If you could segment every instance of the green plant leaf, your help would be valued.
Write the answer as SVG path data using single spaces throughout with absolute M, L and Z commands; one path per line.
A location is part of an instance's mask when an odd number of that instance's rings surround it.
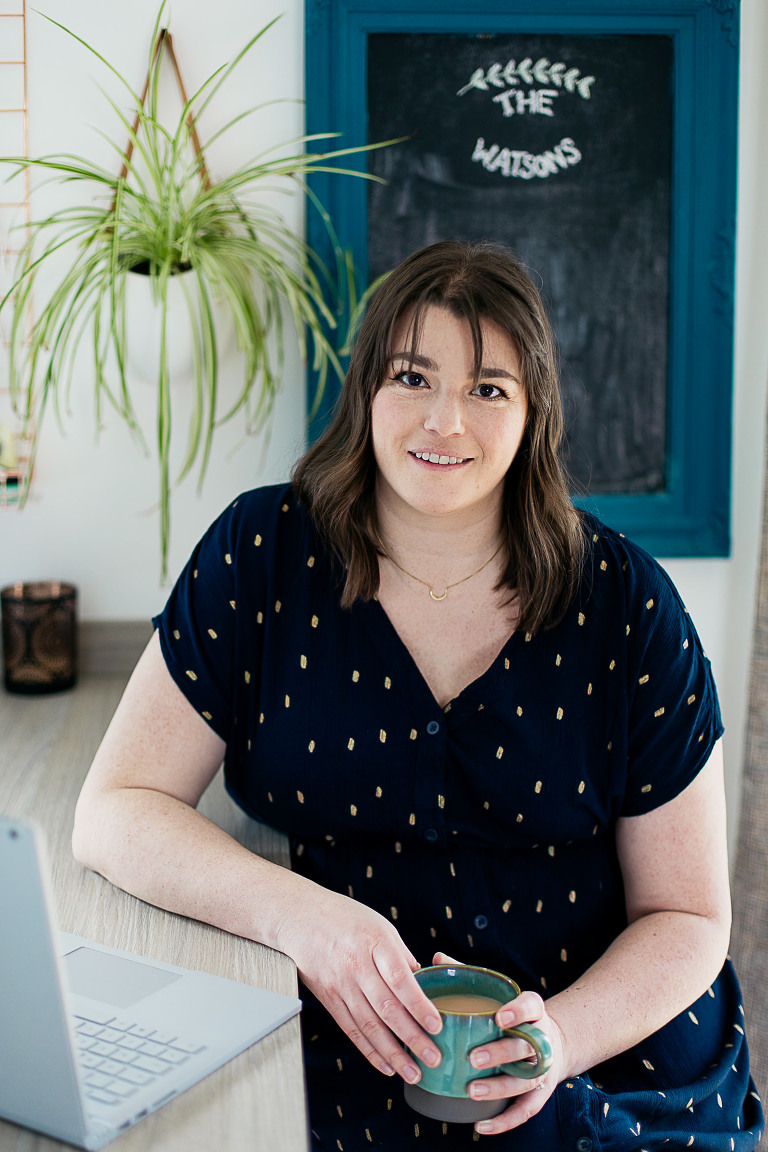
M 44 183 L 83 186 L 83 202 L 31 221 L 11 287 L 0 302 L 0 311 L 10 311 L 10 384 L 13 406 L 33 434 L 32 459 L 38 449 L 40 428 L 49 406 L 60 423 L 77 404 L 86 349 L 91 363 L 93 404 L 97 435 L 109 411 L 125 422 L 143 452 L 154 451 L 158 470 L 161 574 L 167 576 L 172 490 L 196 468 L 201 485 L 213 458 L 216 429 L 239 414 L 248 435 L 267 432 L 289 339 L 316 372 L 315 412 L 331 372 L 343 376 L 336 332 L 341 318 L 356 317 L 366 295 L 358 299 L 354 270 L 339 243 L 330 215 L 306 182 L 311 173 L 379 180 L 367 172 L 338 162 L 398 142 L 308 150 L 340 140 L 336 132 L 299 136 L 259 150 L 233 171 L 215 180 L 203 165 L 205 150 L 245 119 L 282 101 L 271 100 L 227 118 L 196 154 L 191 131 L 236 68 L 271 29 L 274 19 L 255 33 L 230 63 L 218 66 L 183 104 L 179 115 L 169 121 L 160 109 L 160 82 L 168 41 L 163 28 L 165 0 L 157 11 L 148 55 L 146 99 L 87 41 L 49 16 L 45 18 L 84 47 L 117 79 L 128 98 L 128 112 L 102 89 L 100 93 L 115 129 L 95 131 L 114 151 L 115 173 L 86 157 L 67 152 L 33 158 L 0 158 L 6 168 L 40 173 Z M 128 350 L 134 336 L 126 302 L 126 277 L 144 272 L 161 315 L 154 429 L 141 428 L 132 399 Z M 186 298 L 194 335 L 193 403 L 178 475 L 171 479 L 172 444 L 177 433 L 168 356 L 168 295 L 171 278 L 184 269 L 191 273 Z M 299 193 L 319 213 L 330 242 L 331 268 L 286 222 L 273 203 L 273 191 Z M 242 362 L 242 383 L 225 397 L 220 386 L 223 351 L 216 326 L 214 300 L 230 313 Z

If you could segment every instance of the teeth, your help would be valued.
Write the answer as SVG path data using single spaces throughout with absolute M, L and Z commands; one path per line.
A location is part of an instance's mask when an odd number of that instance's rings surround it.
M 442 465 L 449 464 L 451 465 L 459 463 L 463 463 L 465 458 L 416 451 L 414 454 L 418 459 L 426 460 L 433 463 L 437 463 Z

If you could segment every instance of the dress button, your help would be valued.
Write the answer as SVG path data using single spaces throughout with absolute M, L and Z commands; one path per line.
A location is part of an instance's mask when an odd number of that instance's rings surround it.
M 592 1152 L 593 1146 L 593 1140 L 587 1137 L 580 1137 L 576 1143 L 576 1148 L 577 1152 Z
M 476 929 L 481 930 L 485 929 L 488 925 L 488 920 L 485 915 L 479 914 L 474 919 L 474 925 Z
M 438 833 L 436 829 L 430 827 L 424 830 L 424 837 L 426 840 L 434 842 L 438 839 Z
M 427 723 L 426 729 L 427 733 L 431 735 L 436 734 L 439 730 L 440 726 L 438 722 L 433 720 Z

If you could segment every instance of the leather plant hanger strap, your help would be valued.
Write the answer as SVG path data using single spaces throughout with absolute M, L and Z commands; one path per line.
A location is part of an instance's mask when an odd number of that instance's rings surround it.
M 166 29 L 160 29 L 153 51 L 151 61 L 145 81 L 140 101 L 141 109 L 145 106 L 149 88 L 152 70 L 158 65 L 158 58 L 165 47 L 170 57 L 183 105 L 187 105 L 188 100 L 176 55 L 173 47 L 172 34 Z M 187 121 L 194 150 L 199 161 L 198 170 L 204 189 L 208 190 L 212 185 L 207 169 L 193 114 L 190 110 Z M 125 179 L 128 173 L 134 146 L 134 138 L 138 131 L 141 115 L 138 108 L 133 122 L 131 137 L 125 150 L 123 163 L 117 181 Z M 114 210 L 117 193 L 112 205 Z

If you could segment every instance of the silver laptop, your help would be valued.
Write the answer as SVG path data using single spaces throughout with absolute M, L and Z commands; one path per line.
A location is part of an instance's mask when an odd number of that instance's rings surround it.
M 48 869 L 42 836 L 34 824 L 0 817 L 0 1117 L 86 1149 L 96 1150 L 299 1012 L 298 999 L 123 952 L 55 930 Z

